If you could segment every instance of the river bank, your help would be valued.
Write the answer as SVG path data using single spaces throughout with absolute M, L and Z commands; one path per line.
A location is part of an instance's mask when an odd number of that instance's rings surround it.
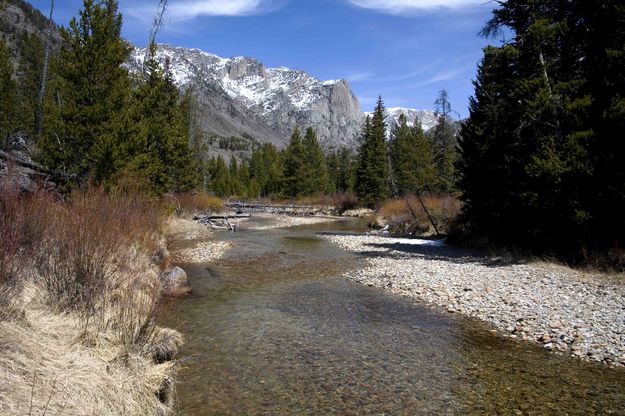
M 0 385 L 0 414 L 5 415 L 166 415 L 174 413 L 175 378 L 180 363 L 174 358 L 184 339 L 180 332 L 156 324 L 168 271 L 169 259 L 163 243 L 162 212 L 158 201 L 138 194 L 111 194 L 96 188 L 74 193 L 69 200 L 59 201 L 58 195 L 41 191 L 33 194 L 24 194 L 9 186 L 0 184 L 0 367 L 3 381 Z
M 370 286 L 378 287 L 456 313 L 476 318 L 489 323 L 508 337 L 542 344 L 544 348 L 584 359 L 619 366 L 625 365 L 625 286 L 622 280 L 609 276 L 580 272 L 563 266 L 541 262 L 524 264 L 483 256 L 446 245 L 438 241 L 394 238 L 372 235 L 326 235 L 330 241 L 367 259 L 367 267 L 345 274 L 348 278 Z

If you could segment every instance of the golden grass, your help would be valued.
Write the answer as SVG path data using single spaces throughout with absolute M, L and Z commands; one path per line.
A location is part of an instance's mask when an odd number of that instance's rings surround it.
M 116 331 L 112 328 L 96 334 L 97 343 L 86 345 L 83 336 L 83 317 L 73 312 L 55 310 L 47 303 L 40 300 L 46 297 L 41 288 L 29 283 L 25 289 L 29 294 L 18 319 L 6 320 L 0 324 L 0 367 L 4 379 L 0 386 L 0 414 L 67 415 L 141 415 L 152 414 L 159 408 L 166 412 L 166 407 L 158 401 L 157 393 L 163 380 L 173 373 L 175 362 L 156 364 L 151 356 L 137 352 L 127 353 L 125 347 L 118 342 Z
M 57 201 L 49 194 L 24 195 L 6 188 L 0 195 L 0 290 L 4 297 L 0 302 L 0 373 L 4 377 L 0 387 L 0 414 L 49 415 L 139 415 L 168 414 L 171 397 L 162 395 L 163 386 L 171 383 L 176 363 L 171 360 L 182 343 L 182 338 L 176 331 L 160 328 L 155 323 L 161 291 L 160 271 L 153 255 L 159 247 L 162 219 L 158 202 L 140 195 L 115 195 L 94 188 L 75 195 L 66 202 Z
M 386 223 L 397 228 L 396 232 L 401 230 L 425 235 L 434 233 L 433 228 L 426 212 L 416 196 L 412 195 L 402 198 L 390 199 L 384 202 L 375 214 L 379 222 Z M 446 234 L 455 218 L 459 215 L 462 205 L 461 201 L 454 195 L 424 195 L 422 198 L 423 204 L 428 211 L 440 234 Z
M 194 193 L 182 193 L 174 195 L 174 198 L 177 204 L 176 211 L 179 215 L 184 214 L 191 214 L 199 212 L 215 213 L 224 211 L 224 203 L 223 199 L 208 194 L 204 192 L 198 192 Z

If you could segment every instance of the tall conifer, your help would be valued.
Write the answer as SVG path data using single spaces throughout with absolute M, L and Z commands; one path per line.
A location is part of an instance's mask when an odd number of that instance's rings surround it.
M 130 81 L 127 69 L 122 64 L 126 62 L 130 49 L 128 43 L 121 38 L 122 17 L 118 10 L 118 2 L 114 0 L 84 0 L 83 8 L 79 14 L 79 19 L 73 18 L 67 30 L 62 30 L 64 45 L 61 51 L 58 73 L 60 79 L 58 91 L 59 117 L 59 130 L 49 134 L 41 143 L 43 161 L 54 168 L 74 174 L 83 179 L 88 176 L 99 182 L 111 177 L 116 165 L 118 118 L 125 111 L 130 93 Z
M 372 117 L 367 117 L 364 123 L 359 154 L 359 160 L 356 175 L 356 193 L 363 202 L 370 206 L 374 205 L 388 196 L 389 192 L 389 186 L 388 153 L 386 141 L 386 126 L 383 101 L 381 97 L 379 97 Z
M 305 160 L 305 151 L 300 131 L 296 127 L 291 137 L 288 145 L 284 152 L 284 192 L 286 197 L 295 197 L 303 193 L 304 179 L 301 175 L 302 168 Z

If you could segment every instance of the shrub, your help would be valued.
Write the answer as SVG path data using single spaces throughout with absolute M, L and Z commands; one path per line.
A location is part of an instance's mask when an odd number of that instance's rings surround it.
M 359 201 L 357 197 L 354 193 L 350 192 L 340 193 L 335 196 L 333 205 L 335 206 L 339 214 L 342 214 L 343 212 L 357 208 L 359 205 Z
M 48 213 L 49 222 L 38 253 L 37 267 L 42 280 L 51 297 L 63 307 L 82 310 L 90 314 L 113 288 L 116 274 L 126 268 L 136 259 L 139 252 L 136 248 L 156 250 L 156 235 L 160 228 L 160 218 L 157 204 L 151 199 L 138 195 L 118 195 L 107 193 L 100 187 L 73 195 L 69 203 L 52 205 Z
M 51 194 L 44 192 L 33 194 L 25 194 L 21 192 L 18 185 L 11 181 L 1 181 L 0 186 L 0 304 L 2 308 L 0 312 L 0 320 L 10 311 L 13 297 L 21 284 L 24 276 L 32 265 L 32 259 L 38 251 L 41 239 L 47 226 L 47 216 L 49 212 L 48 208 L 55 203 Z

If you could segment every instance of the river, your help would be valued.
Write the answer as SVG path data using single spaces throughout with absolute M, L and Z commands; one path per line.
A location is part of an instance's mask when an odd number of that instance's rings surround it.
M 362 265 L 363 259 L 332 245 L 319 232 L 363 232 L 362 222 L 350 220 L 318 225 L 266 230 L 242 230 L 236 233 L 220 232 L 217 238 L 233 241 L 233 247 L 225 258 L 214 264 L 183 264 L 193 286 L 193 295 L 171 304 L 163 322 L 184 332 L 186 340 L 177 390 L 181 415 L 534 415 L 543 414 L 566 415 L 625 414 L 625 371 L 548 353 L 538 346 L 498 337 L 483 323 L 416 304 L 410 300 L 340 278 L 344 272 Z

